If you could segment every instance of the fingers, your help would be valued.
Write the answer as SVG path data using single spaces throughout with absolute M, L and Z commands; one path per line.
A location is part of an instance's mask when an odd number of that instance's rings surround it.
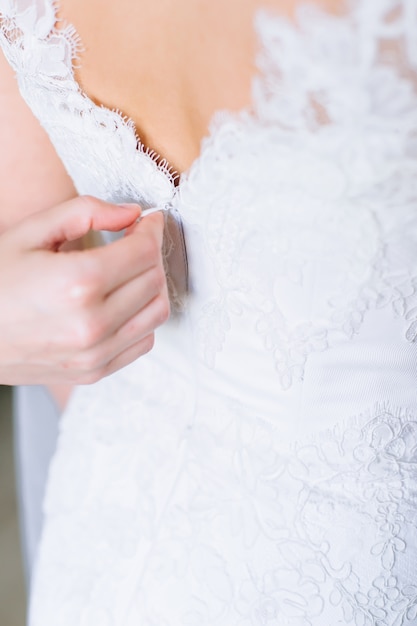
M 144 273 L 125 284 L 105 298 L 102 309 L 102 313 L 108 332 L 108 336 L 112 335 L 126 323 L 141 311 L 159 295 L 166 292 L 166 277 L 161 264 L 159 267 L 152 268 Z
M 84 349 L 77 353 L 70 359 L 62 362 L 62 369 L 74 372 L 73 383 L 80 384 L 94 382 L 124 366 L 150 350 L 152 346 L 149 339 L 153 334 L 156 328 L 164 323 L 168 319 L 170 312 L 168 295 L 166 288 L 163 293 L 159 294 L 146 306 L 138 313 L 130 319 L 112 335 L 102 341 L 97 341 L 97 337 L 91 336 L 91 343 L 84 344 Z
M 1 235 L 0 260 L 4 271 L 0 274 L 2 291 L 10 294 L 1 310 L 0 326 L 8 329 L 8 346 L 1 354 L 0 365 L 14 383 L 29 382 L 86 383 L 96 381 L 148 352 L 152 347 L 154 330 L 169 318 L 169 303 L 161 250 L 164 222 L 162 214 L 149 215 L 136 224 L 141 208 L 115 206 L 90 198 L 78 198 L 26 218 Z M 98 249 L 59 252 L 63 241 L 78 240 L 91 229 L 119 230 L 130 226 L 131 234 L 113 243 Z
M 140 339 L 121 352 L 117 353 L 117 356 L 104 364 L 90 365 L 86 359 L 78 363 L 78 369 L 71 368 L 71 372 L 70 381 L 72 385 L 77 385 L 92 384 L 128 365 L 142 356 L 146 354 L 153 348 L 154 342 L 154 332 Z M 39 384 L 51 384 L 51 375 L 48 370 L 46 377 L 38 379 Z
M 121 286 L 153 268 L 162 267 L 162 255 L 161 251 L 164 221 L 160 214 L 150 216 L 140 221 L 129 235 L 106 246 L 84 252 L 86 258 L 90 257 L 100 269 L 105 281 L 104 294 L 108 295 Z
M 97 374 L 102 377 L 104 371 L 107 371 L 109 364 L 114 362 L 127 350 L 140 342 L 146 337 L 150 335 L 169 318 L 170 312 L 168 295 L 166 289 L 162 294 L 158 294 L 150 303 L 119 328 L 114 334 L 99 342 L 94 342 L 82 352 L 70 366 L 71 368 L 81 372 Z
M 129 234 L 134 233 L 141 233 L 145 234 L 152 235 L 156 238 L 159 246 L 162 247 L 164 226 L 164 217 L 162 212 L 156 212 L 144 217 L 138 222 L 133 224 L 127 231 Z
M 149 219 L 148 224 L 143 226 L 128 237 L 98 249 L 53 255 L 54 279 L 49 279 L 48 291 L 62 315 L 61 327 L 65 329 L 65 319 L 71 327 L 71 333 L 67 327 L 66 335 L 70 343 L 81 356 L 98 346 L 103 345 L 109 338 L 118 333 L 123 326 L 143 311 L 145 320 L 140 329 L 129 336 L 127 340 L 119 340 L 119 350 L 151 332 L 169 316 L 169 305 L 165 273 L 163 267 L 160 245 L 162 234 L 163 220 Z M 148 307 L 160 295 L 164 311 L 156 311 L 154 320 L 147 311 Z M 51 266 L 48 252 L 38 250 L 37 254 L 42 254 L 43 266 Z M 42 294 L 40 306 L 45 299 Z M 114 356 L 118 352 L 114 347 Z M 150 308 L 151 313 L 155 305 Z
M 170 313 L 170 305 L 166 288 L 164 292 L 155 297 L 145 308 L 129 320 L 120 328 L 114 336 L 114 341 L 116 345 L 121 345 L 127 347 L 134 344 L 138 339 L 147 335 L 163 324 L 169 319 Z
M 67 241 L 72 241 L 80 238 L 92 230 L 101 230 L 118 231 L 129 226 L 136 221 L 140 214 L 140 207 L 136 205 L 113 205 L 89 196 L 84 196 L 69 201 L 47 210 L 39 212 L 24 221 L 19 225 L 24 234 L 23 243 L 26 249 L 45 249 L 54 250 Z
M 109 363 L 102 373 L 102 377 L 108 376 L 138 359 L 148 353 L 153 347 L 155 338 L 153 333 L 152 333 L 124 351 L 124 352 L 118 355 L 114 360 Z

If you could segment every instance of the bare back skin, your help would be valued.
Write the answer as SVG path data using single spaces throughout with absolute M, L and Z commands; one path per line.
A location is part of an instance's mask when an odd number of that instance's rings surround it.
M 174 3 L 170 0 L 143 0 L 136 2 L 125 0 L 115 3 L 110 0 L 61 0 L 60 15 L 63 21 L 73 24 L 80 37 L 82 48 L 75 72 L 76 77 L 84 92 L 95 102 L 119 110 L 133 120 L 142 143 L 165 159 L 179 173 L 186 171 L 199 154 L 201 141 L 206 135 L 214 112 L 218 110 L 238 111 L 251 104 L 251 81 L 256 71 L 256 38 L 254 30 L 254 16 L 259 8 L 267 8 L 293 19 L 300 0 L 181 0 Z M 345 3 L 340 0 L 317 0 L 316 4 L 330 12 L 340 12 Z

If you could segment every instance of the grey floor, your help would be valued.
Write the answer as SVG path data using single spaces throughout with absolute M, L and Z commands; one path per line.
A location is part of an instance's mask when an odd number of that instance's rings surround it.
M 11 395 L 10 390 L 4 387 L 0 387 L 0 626 L 25 626 L 25 594 L 19 542 L 19 534 L 17 520 L 15 482 L 13 458 L 12 421 Z

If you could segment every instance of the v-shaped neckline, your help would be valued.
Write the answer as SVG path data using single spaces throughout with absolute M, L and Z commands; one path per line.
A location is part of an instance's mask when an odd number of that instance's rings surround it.
M 65 48 L 61 53 L 48 60 L 48 70 L 45 77 L 62 89 L 62 80 L 66 79 L 71 86 L 72 94 L 77 96 L 83 105 L 79 110 L 88 110 L 104 126 L 108 124 L 116 129 L 117 134 L 128 133 L 132 140 L 129 145 L 134 146 L 135 154 L 139 153 L 158 177 L 162 185 L 170 193 L 165 194 L 171 200 L 177 195 L 184 182 L 201 162 L 223 126 L 233 120 L 237 123 L 256 114 L 256 94 L 253 88 L 256 80 L 263 81 L 266 75 L 264 67 L 252 76 L 252 92 L 249 104 L 239 110 L 218 109 L 212 114 L 207 132 L 201 141 L 199 153 L 182 173 L 177 173 L 170 163 L 155 151 L 145 146 L 142 142 L 136 125 L 133 119 L 123 114 L 119 109 L 96 103 L 84 90 L 75 75 L 75 64 L 83 47 L 82 40 L 73 24 L 64 18 L 61 11 L 60 0 L 38 0 L 43 6 L 43 11 L 32 4 L 25 9 L 23 22 L 30 27 L 28 31 L 47 46 L 51 40 Z M 253 27 L 256 32 L 258 18 L 265 14 L 286 23 L 286 27 L 298 32 L 297 23 L 274 11 L 260 8 L 255 13 Z M 263 51 L 265 44 L 259 37 L 258 51 Z M 331 17 L 320 9 L 315 7 L 317 13 Z M 306 8 L 307 3 L 301 1 L 299 9 Z M 59 72 L 55 73 L 53 68 L 59 64 Z
M 75 26 L 62 15 L 60 0 L 44 0 L 49 3 L 54 13 L 55 20 L 53 30 L 54 34 L 62 36 L 71 47 L 71 58 L 68 64 L 69 76 L 77 93 L 92 111 L 99 111 L 114 119 L 116 127 L 123 126 L 129 130 L 136 143 L 136 151 L 141 153 L 152 165 L 154 169 L 171 187 L 173 197 L 177 194 L 181 185 L 202 159 L 209 145 L 214 139 L 222 123 L 222 118 L 229 120 L 233 118 L 237 120 L 244 115 L 250 114 L 253 108 L 253 95 L 252 90 L 249 104 L 235 111 L 225 108 L 216 109 L 211 115 L 206 134 L 202 137 L 198 154 L 184 171 L 179 172 L 171 165 L 169 161 L 155 150 L 143 144 L 136 124 L 132 117 L 125 115 L 119 108 L 112 108 L 94 101 L 82 87 L 75 74 L 75 63 L 79 57 L 79 53 L 83 48 L 83 42 Z M 256 74 L 252 78 L 252 87 L 255 78 Z M 259 13 L 263 9 L 259 9 L 255 16 Z M 255 19 L 253 26 L 255 30 Z M 59 22 L 63 25 L 58 26 Z

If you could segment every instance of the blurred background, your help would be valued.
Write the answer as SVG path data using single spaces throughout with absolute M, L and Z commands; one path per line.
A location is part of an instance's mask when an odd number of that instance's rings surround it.
M 25 591 L 22 562 L 19 541 L 20 543 L 17 515 L 17 504 L 15 484 L 15 472 L 13 454 L 12 394 L 10 388 L 0 386 L 0 626 L 24 626 L 26 610 L 25 601 Z

